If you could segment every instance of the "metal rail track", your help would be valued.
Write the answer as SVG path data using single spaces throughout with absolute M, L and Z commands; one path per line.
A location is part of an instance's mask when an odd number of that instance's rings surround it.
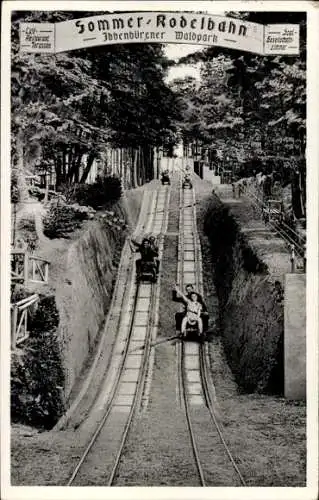
M 200 483 L 200 486 L 207 486 L 205 480 L 203 469 L 200 458 L 198 448 L 195 437 L 192 421 L 187 389 L 187 381 L 185 363 L 185 345 L 183 341 L 181 341 L 181 351 L 180 364 L 181 378 L 182 390 L 185 412 L 193 452 L 196 468 L 197 469 Z
M 131 408 L 125 427 L 120 444 L 111 473 L 108 480 L 107 486 L 111 486 L 114 482 L 115 478 L 120 462 L 123 451 L 127 438 L 136 408 L 141 401 L 142 396 L 146 377 L 147 369 L 151 346 L 152 334 L 151 336 L 154 317 L 153 321 L 149 321 L 148 325 L 148 329 L 145 346 L 143 354 L 142 366 L 141 366 L 137 385 L 135 394 Z M 156 288 L 154 284 L 152 284 L 151 298 L 150 305 L 150 310 L 153 317 L 155 313 L 154 306 Z
M 231 463 L 239 478 L 242 485 L 246 487 L 246 483 L 225 440 L 221 426 L 218 421 L 214 408 L 208 383 L 208 378 L 207 354 L 205 351 L 205 345 L 200 345 L 200 365 L 201 381 L 206 405 L 210 414 L 212 422 L 216 429 L 218 433 L 220 439 Z
M 150 313 L 150 317 L 148 323 L 146 341 L 144 346 L 142 366 L 141 366 L 136 390 L 132 406 L 126 424 L 118 451 L 107 485 L 112 486 L 114 482 L 129 431 L 136 409 L 141 404 L 146 380 L 148 366 L 150 358 L 150 354 L 152 341 L 152 331 L 155 324 L 157 311 L 156 312 L 155 304 L 157 296 L 157 288 L 155 284 L 152 284 L 150 303 L 149 309 Z M 167 224 L 167 216 L 162 218 L 161 233 L 163 233 L 164 229 Z M 168 188 L 166 188 L 166 201 L 165 205 L 168 206 Z M 157 212 L 155 208 L 154 215 L 154 219 Z M 163 238 L 162 234 L 161 238 Z
M 142 361 L 139 370 L 137 383 L 129 414 L 122 434 L 120 443 L 111 472 L 106 482 L 106 486 L 111 486 L 114 482 L 123 451 L 132 421 L 137 407 L 141 402 L 144 388 L 148 365 L 151 346 L 153 325 L 156 312 L 154 305 L 156 298 L 156 284 L 151 284 L 151 292 L 149 306 L 149 318 L 145 340 L 145 346 L 143 352 Z M 139 296 L 139 284 L 137 284 L 134 298 L 132 311 L 130 319 L 128 335 L 126 341 L 120 366 L 115 379 L 108 402 L 103 414 L 102 418 L 85 449 L 72 474 L 66 486 L 71 486 L 74 482 L 87 458 L 90 452 L 92 452 L 95 445 L 102 430 L 106 425 L 118 393 L 122 377 L 129 352 L 130 340 L 131 340 L 137 311 L 136 307 Z M 167 217 L 163 217 L 161 226 L 162 230 L 167 222 Z M 154 223 L 156 208 L 152 212 L 152 222 Z M 169 190 L 166 188 L 165 193 L 167 202 Z M 160 189 L 157 194 L 157 206 Z
M 178 371 L 178 389 L 181 406 L 183 403 L 193 453 L 195 463 L 199 478 L 200 486 L 206 486 L 203 469 L 201 463 L 192 422 L 187 390 L 187 380 L 185 364 L 185 347 L 184 343 L 181 339 L 177 345 Z M 184 226 L 184 195 L 182 187 L 180 189 L 180 204 L 181 208 L 179 226 L 180 235 L 179 236 L 179 253 L 183 252 L 184 242 L 184 236 L 183 232 Z M 178 279 L 179 285 L 183 290 L 184 286 L 184 276 L 181 263 L 179 258 L 178 267 Z
M 231 464 L 242 486 L 246 485 L 245 481 L 225 440 L 222 425 L 218 422 L 218 418 L 215 410 L 211 387 L 213 384 L 212 377 L 209 371 L 209 366 L 207 342 L 199 346 L 200 381 L 205 403 L 208 410 L 211 423 L 216 431 Z M 199 481 L 201 486 L 207 486 L 200 455 L 196 441 L 193 422 L 192 423 L 189 395 L 187 388 L 187 381 L 185 361 L 185 342 L 180 340 L 178 354 L 178 364 L 179 368 L 178 377 L 180 390 L 184 405 L 186 417 L 196 468 L 198 473 Z M 193 188 L 192 190 L 194 203 L 193 204 L 193 228 L 195 271 L 195 276 L 196 288 L 203 295 L 202 270 L 200 244 L 197 232 L 195 193 Z M 180 215 L 180 233 L 179 252 L 183 251 L 184 238 L 183 231 L 183 214 Z M 178 279 L 180 286 L 184 286 L 184 279 L 181 265 L 178 266 Z M 185 206 L 183 190 L 181 190 L 181 207 Z
M 113 402 L 114 402 L 123 372 L 128 353 L 129 345 L 133 329 L 135 314 L 135 310 L 137 301 L 138 293 L 138 286 L 135 294 L 133 308 L 133 312 L 130 321 L 130 325 L 128 338 L 125 347 L 125 349 L 120 368 L 117 374 L 116 380 L 114 384 L 110 398 L 103 417 L 98 426 L 87 446 L 71 476 L 67 484 L 68 487 L 73 483 L 87 456 L 92 449 L 102 429 L 105 425 L 112 409 Z
M 55 426 L 54 430 L 65 430 L 72 420 L 72 418 L 80 406 L 79 414 L 81 411 L 81 405 L 89 389 L 92 376 L 97 367 L 98 361 L 104 345 L 106 335 L 104 333 L 110 326 L 112 329 L 112 323 L 115 319 L 112 314 L 113 308 L 118 306 L 120 282 L 122 276 L 126 274 L 125 283 L 125 292 L 120 299 L 121 308 L 125 304 L 128 299 L 129 292 L 133 274 L 128 272 L 129 268 L 127 264 L 123 265 L 120 264 L 119 267 L 108 315 L 107 315 L 105 324 L 103 328 L 104 331 L 98 347 L 97 353 L 84 382 L 77 396 L 71 405 Z M 137 224 L 133 234 L 141 233 L 145 228 L 146 223 L 145 219 L 146 213 L 144 206 L 148 209 L 149 203 L 147 197 L 144 193 L 141 209 Z M 126 239 L 121 254 L 120 261 L 122 262 L 125 255 L 129 247 L 128 241 Z M 77 428 L 82 424 L 85 417 L 82 417 L 75 428 Z M 109 358 L 105 372 L 106 374 L 110 366 L 111 360 Z M 120 326 L 120 316 L 117 320 L 117 330 Z M 98 395 L 97 394 L 90 406 L 91 408 L 94 404 Z M 89 409 L 85 406 L 86 411 Z M 130 261 L 133 260 L 130 256 Z

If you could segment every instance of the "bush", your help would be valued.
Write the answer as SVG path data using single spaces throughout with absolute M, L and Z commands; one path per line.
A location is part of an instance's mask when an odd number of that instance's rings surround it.
M 115 176 L 106 176 L 102 178 L 98 178 L 94 184 L 78 184 L 71 194 L 72 200 L 77 202 L 81 205 L 88 205 L 96 209 L 99 207 L 104 206 L 109 202 L 117 201 L 122 195 L 121 183 L 119 178 Z
M 29 325 L 30 329 L 30 335 L 32 336 L 36 335 L 36 336 L 42 332 L 51 331 L 57 327 L 59 322 L 59 316 L 58 311 L 56 307 L 54 296 L 48 296 L 41 298 L 35 314 Z
M 83 221 L 90 219 L 94 216 L 94 211 L 89 207 L 81 206 L 77 204 L 69 205 L 59 200 L 51 200 L 47 214 L 43 221 L 44 231 L 44 235 L 50 238 L 68 238 L 70 233 L 81 227 Z
M 37 247 L 38 241 L 38 236 L 36 230 L 35 220 L 33 214 L 28 214 L 30 215 L 26 215 L 19 220 L 18 227 L 18 234 L 27 245 L 27 251 L 33 251 Z
M 33 233 L 37 231 L 36 230 L 35 222 L 33 214 L 32 214 L 28 216 L 26 215 L 19 220 L 19 225 L 18 227 L 20 231 L 33 232 Z
M 12 303 L 16 303 L 30 295 L 30 293 L 25 289 L 23 285 L 17 284 L 11 284 L 11 295 L 10 302 Z
M 45 195 L 44 191 L 38 187 L 36 186 L 32 186 L 28 188 L 28 193 L 29 191 L 30 196 L 37 198 L 40 202 L 41 201 L 44 199 Z
M 33 319 L 30 323 L 30 338 L 19 351 L 19 355 L 13 352 L 11 371 L 11 416 L 13 421 L 35 426 L 39 428 L 50 429 L 57 421 L 63 413 L 64 409 L 63 393 L 64 381 L 64 376 L 58 338 L 56 332 L 59 318 L 55 303 L 55 299 L 52 295 L 41 300 Z
M 59 193 L 57 191 L 53 190 L 49 190 L 48 193 L 48 200 L 51 201 L 53 199 L 57 199 L 59 197 Z
M 15 204 L 20 202 L 20 195 L 18 185 L 18 177 L 16 169 L 13 167 L 12 166 L 11 173 L 11 203 Z

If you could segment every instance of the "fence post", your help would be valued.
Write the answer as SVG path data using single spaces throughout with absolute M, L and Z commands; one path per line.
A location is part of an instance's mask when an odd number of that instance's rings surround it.
M 24 322 L 24 336 L 27 336 L 27 324 L 28 312 L 28 308 L 26 308 Z
M 48 282 L 48 277 L 49 267 L 48 263 L 45 263 L 45 282 Z
M 306 245 L 304 245 L 303 263 L 304 273 L 306 273 L 306 260 L 307 262 L 306 253 Z
M 24 253 L 24 283 L 26 284 L 28 280 L 28 255 L 26 251 Z
M 293 243 L 291 246 L 291 260 L 290 258 L 291 264 L 291 273 L 295 273 L 295 246 Z
M 15 349 L 16 345 L 16 334 L 17 320 L 17 316 L 18 310 L 16 306 L 13 306 L 12 318 L 11 331 L 11 335 L 12 349 Z
M 18 274 L 18 267 L 17 260 L 15 256 L 16 254 L 13 253 L 12 255 L 11 253 L 13 261 L 12 265 L 13 267 L 13 272 L 17 274 Z

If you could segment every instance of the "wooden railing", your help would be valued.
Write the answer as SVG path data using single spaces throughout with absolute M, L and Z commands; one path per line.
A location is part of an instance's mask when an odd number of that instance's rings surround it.
M 28 268 L 28 263 L 27 265 L 28 256 L 27 252 L 19 249 L 17 250 L 13 249 L 11 252 L 11 281 L 15 283 L 17 282 L 22 283 L 28 281 L 28 274 L 27 276 Z
M 28 326 L 28 316 L 35 307 L 40 297 L 36 294 L 32 295 L 23 299 L 16 303 L 11 305 L 11 343 L 12 349 L 15 349 L 17 345 L 21 344 L 23 342 L 29 337 Z
M 30 263 L 31 265 L 31 278 L 29 278 L 29 281 L 34 282 L 42 282 L 47 283 L 48 281 L 49 265 L 49 261 L 46 260 L 42 258 L 31 255 L 32 256 L 29 256 L 28 268 Z M 29 268 L 28 271 L 29 273 Z
M 31 255 L 27 252 L 23 250 L 19 249 L 12 249 L 11 252 L 11 281 L 14 283 L 25 283 L 29 282 L 40 283 L 48 283 L 49 271 L 49 261 L 42 258 Z

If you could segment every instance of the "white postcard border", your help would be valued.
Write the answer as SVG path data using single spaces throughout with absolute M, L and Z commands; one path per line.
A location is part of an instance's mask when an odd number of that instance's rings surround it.
M 115 2 L 59 1 L 43 1 L 7 1 L 2 4 L 1 97 L 1 333 L 1 372 L 2 378 L 1 395 L 1 486 L 3 499 L 81 499 L 122 499 L 126 498 L 147 499 L 181 499 L 185 500 L 216 499 L 288 499 L 314 499 L 318 497 L 318 219 L 318 173 L 319 169 L 318 124 L 319 109 L 318 102 L 319 58 L 318 38 L 319 22 L 318 2 L 294 1 L 270 1 L 223 2 L 217 1 L 207 2 L 181 1 L 169 2 L 147 1 L 143 2 L 119 1 Z M 307 248 L 307 441 L 307 487 L 303 488 L 204 488 L 176 488 L 164 487 L 138 488 L 114 487 L 110 488 L 90 487 L 76 488 L 54 487 L 10 487 L 9 453 L 10 449 L 9 406 L 10 343 L 9 292 L 10 274 L 9 270 L 10 248 L 10 170 L 10 48 L 11 10 L 130 10 L 134 5 L 134 10 L 180 11 L 195 10 L 208 11 L 215 14 L 221 13 L 225 10 L 288 11 L 307 11 L 308 16 L 307 29 L 307 208 L 308 215 Z

